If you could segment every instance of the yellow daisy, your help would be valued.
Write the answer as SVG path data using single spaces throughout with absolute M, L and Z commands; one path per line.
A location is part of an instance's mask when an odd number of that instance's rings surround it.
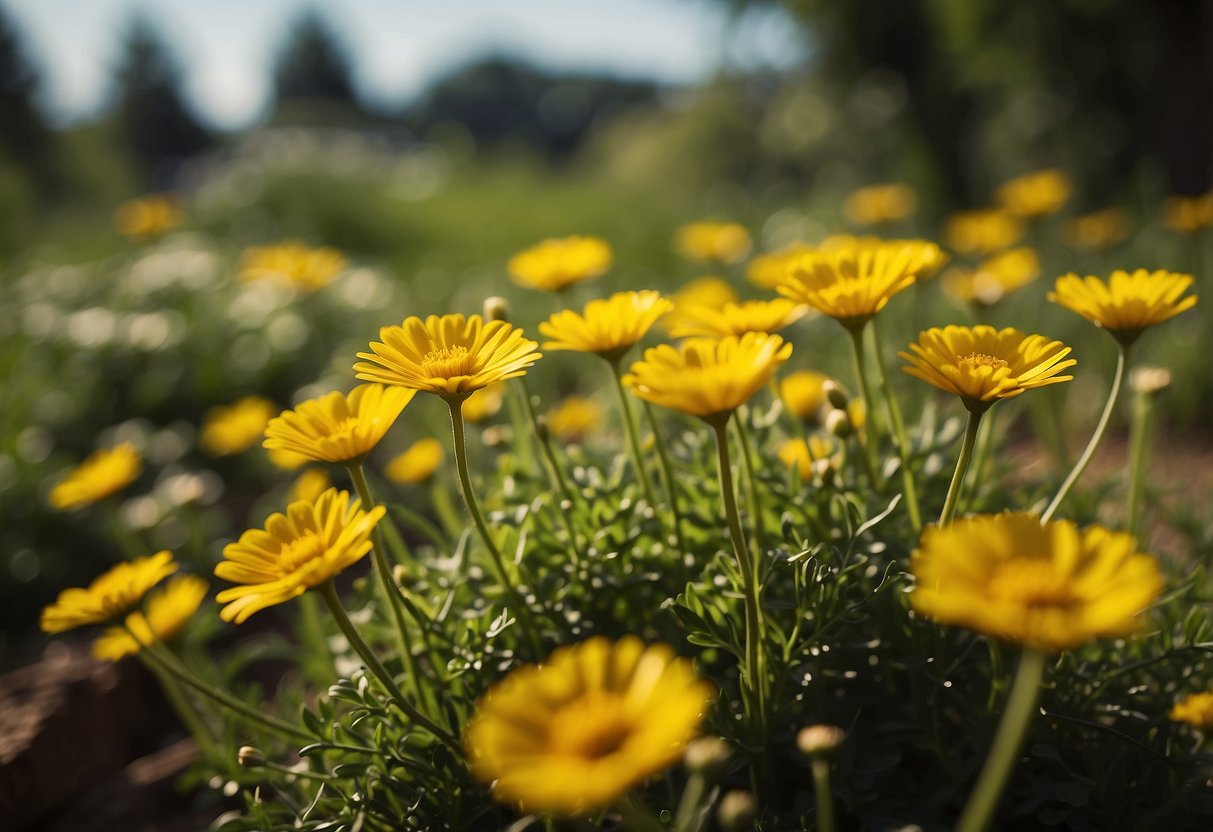
M 1171 229 L 1185 233 L 1193 233 L 1213 225 L 1213 191 L 1205 194 L 1192 196 L 1172 196 L 1165 201 L 1163 207 L 1163 222 Z
M 863 246 L 847 247 L 805 255 L 790 264 L 788 273 L 778 287 L 779 293 L 797 302 L 808 304 L 852 329 L 861 327 L 887 304 L 890 298 L 913 283 L 919 273 L 938 259 L 938 246 L 922 241 L 890 241 L 873 247 Z
M 199 437 L 199 445 L 208 453 L 214 456 L 223 456 L 241 453 L 260 440 L 268 424 L 278 411 L 278 407 L 270 400 L 259 396 L 247 396 L 229 405 L 214 407 L 206 413 Z
M 591 399 L 578 396 L 568 396 L 547 414 L 547 424 L 552 435 L 565 442 L 576 442 L 598 429 L 602 422 L 602 409 Z
M 373 450 L 412 399 L 416 391 L 399 387 L 386 387 L 380 384 L 362 384 L 346 395 L 336 391 L 319 398 L 302 402 L 293 410 L 284 411 L 266 425 L 264 445 L 267 449 L 280 449 L 303 455 L 312 460 L 335 463 L 347 463 L 360 460 Z
M 290 451 L 275 448 L 267 449 L 267 457 L 273 465 L 285 471 L 293 471 L 302 467 L 312 461 L 308 456 Z
M 126 616 L 125 626 L 111 626 L 93 642 L 92 653 L 97 659 L 115 662 L 126 656 L 137 653 L 142 647 L 172 639 L 181 631 L 197 611 L 208 590 L 206 579 L 190 575 L 181 575 L 172 578 L 161 588 L 148 595 L 145 612 L 135 611 Z
M 714 337 L 744 334 L 748 332 L 775 332 L 795 322 L 805 315 L 808 310 L 806 306 L 786 299 L 777 299 L 768 301 L 748 301 L 740 303 L 727 303 L 720 309 L 707 306 L 695 307 L 686 310 L 678 323 L 671 327 L 671 336 L 676 337 L 701 336 Z
M 1138 552 L 1134 536 L 1095 526 L 1080 530 L 1072 521 L 1053 521 L 1042 526 L 1036 514 L 1012 513 L 958 519 L 946 527 L 928 526 L 910 563 L 916 582 L 910 600 L 915 610 L 941 623 L 968 628 L 1035 649 L 1053 652 L 1078 647 L 1096 637 L 1129 635 L 1135 630 L 1139 613 L 1153 603 L 1163 584 L 1155 559 Z
M 1040 275 L 1041 265 L 1037 253 L 1032 248 L 1016 248 L 997 253 L 983 261 L 974 269 L 957 268 L 947 271 L 942 279 L 943 288 L 950 295 L 961 301 L 981 307 L 992 306 L 1006 296 L 1026 286 Z
M 327 471 L 322 468 L 314 468 L 306 471 L 297 478 L 290 488 L 287 497 L 287 504 L 302 500 L 313 502 L 325 491 L 331 486 L 331 479 Z
M 981 209 L 953 214 L 945 224 L 944 239 L 949 248 L 962 254 L 990 254 L 1014 245 L 1023 237 L 1024 231 L 1022 222 L 1008 211 L 997 209 Z
M 1062 239 L 1068 247 L 1092 250 L 1111 248 L 1127 239 L 1131 232 L 1129 219 L 1123 210 L 1117 207 L 1111 207 L 1072 218 L 1063 225 Z
M 1059 341 L 1050 341 L 1040 335 L 1026 335 L 1014 328 L 998 330 L 985 324 L 974 327 L 949 326 L 921 332 L 918 343 L 909 345 L 912 353 L 900 352 L 899 356 L 910 364 L 902 370 L 945 391 L 960 396 L 971 412 L 983 412 L 998 400 L 1019 395 L 1026 390 L 1071 380 L 1072 376 L 1058 374 L 1077 363 L 1074 359 L 1065 359 L 1071 350 Z
M 818 434 L 813 434 L 807 439 L 788 439 L 781 443 L 777 451 L 778 458 L 787 468 L 797 468 L 802 481 L 812 481 L 814 464 L 823 460 L 832 463 L 837 467 L 841 466 L 842 458 L 834 442 Z
M 698 222 L 685 225 L 679 229 L 676 235 L 677 248 L 685 256 L 692 260 L 728 264 L 739 262 L 747 256 L 752 246 L 751 236 L 746 228 L 738 223 L 726 222 Z
M 701 307 L 721 309 L 728 303 L 736 302 L 738 298 L 730 284 L 721 278 L 713 276 L 706 276 L 690 281 L 668 298 L 673 305 L 673 309 L 662 319 L 661 326 L 668 331 L 680 324 L 689 310 Z
M 243 254 L 239 268 L 239 275 L 244 281 L 274 280 L 309 291 L 320 289 L 327 285 L 347 267 L 346 258 L 338 251 L 329 247 L 311 248 L 299 242 L 289 242 L 281 244 L 249 248 Z
M 1132 343 L 1146 328 L 1170 319 L 1196 305 L 1197 295 L 1184 295 L 1194 282 L 1192 276 L 1160 270 L 1152 272 L 1139 269 L 1131 273 L 1120 270 L 1114 271 L 1106 283 L 1093 275 L 1083 278 L 1075 274 L 1069 274 L 1058 278 L 1053 292 L 1047 298 L 1086 318 L 1097 326 L 1107 330 L 1122 343 Z
M 122 202 L 114 212 L 114 224 L 119 233 L 136 240 L 152 239 L 160 236 L 181 224 L 184 214 L 182 203 L 177 197 L 166 194 L 155 194 Z
M 613 643 L 601 636 L 576 645 L 557 649 L 543 664 L 520 667 L 483 695 L 466 730 L 465 743 L 474 776 L 491 785 L 495 797 L 528 811 L 572 816 L 605 807 L 646 778 L 675 764 L 696 732 L 715 694 L 711 685 L 697 678 L 689 661 L 677 658 L 666 645 L 645 646 L 636 636 Z
M 1213 690 L 1188 694 L 1173 706 L 1168 715 L 1171 720 L 1185 723 L 1199 730 L 1205 731 L 1213 729 Z
M 358 357 L 367 360 L 354 365 L 358 379 L 430 392 L 449 400 L 461 400 L 476 390 L 497 382 L 525 375 L 526 369 L 542 356 L 535 350 L 537 343 L 525 338 L 521 330 L 504 321 L 484 322 L 479 315 L 448 314 L 443 316 L 409 317 L 399 326 L 384 327 L 380 331 L 381 342 L 370 343 L 370 352 L 358 353 Z
M 827 400 L 825 383 L 831 380 L 829 376 L 812 370 L 799 370 L 786 376 L 780 383 L 780 395 L 785 405 L 793 415 L 803 422 L 814 424 L 820 420 L 820 413 Z
M 560 291 L 572 285 L 601 275 L 609 269 L 614 261 L 611 247 L 603 239 L 586 236 L 570 236 L 565 238 L 547 239 L 513 256 L 508 263 L 508 271 L 515 282 L 526 287 L 548 291 Z
M 848 196 L 843 206 L 843 210 L 848 219 L 859 225 L 875 225 L 896 222 L 912 215 L 917 207 L 917 197 L 913 190 L 906 185 L 898 183 L 865 186 L 857 189 Z
M 142 471 L 142 458 L 131 443 L 123 443 L 111 448 L 98 450 L 85 459 L 51 490 L 49 497 L 50 503 L 55 508 L 61 510 L 73 509 L 89 505 L 115 493 L 136 480 Z
M 330 488 L 313 502 L 301 501 L 290 504 L 285 514 L 276 513 L 267 518 L 265 530 L 247 530 L 237 542 L 228 544 L 223 551 L 224 560 L 214 568 L 216 577 L 239 585 L 219 592 L 215 600 L 225 605 L 220 614 L 222 619 L 240 624 L 258 611 L 290 600 L 333 577 L 365 556 L 372 549 L 370 535 L 386 511 L 382 505 L 365 512 L 357 499 L 351 502 L 349 493 Z
M 786 274 L 790 263 L 804 255 L 816 251 L 815 247 L 803 242 L 797 242 L 779 250 L 759 255 L 752 259 L 746 268 L 746 278 L 763 289 L 775 290 Z
M 997 198 L 1002 207 L 1017 216 L 1029 218 L 1058 213 L 1069 198 L 1073 188 L 1072 182 L 1066 174 L 1056 169 L 1046 169 L 1023 175 L 1003 183 L 997 190 Z
M 441 465 L 445 457 L 443 444 L 430 436 L 419 440 L 391 461 L 385 469 L 386 476 L 394 482 L 405 484 L 421 484 L 427 482 Z
M 166 577 L 174 573 L 178 567 L 169 551 L 165 550 L 151 556 L 118 564 L 99 576 L 86 588 L 72 588 L 61 591 L 55 603 L 43 609 L 39 624 L 44 633 L 57 633 L 88 625 L 114 622 L 135 607 L 149 590 Z
M 644 337 L 657 320 L 673 308 L 673 304 L 654 290 L 618 292 L 607 299 L 590 300 L 581 314 L 571 310 L 561 310 L 539 325 L 540 332 L 549 339 L 543 344 L 544 349 L 554 351 L 565 350 L 593 353 L 613 362 Z
M 776 370 L 791 354 L 793 346 L 776 334 L 748 333 L 742 336 L 730 336 L 720 339 L 689 338 L 677 347 L 662 345 L 646 350 L 642 360 L 634 363 L 622 382 L 640 398 L 711 422 L 727 416 L 766 385 Z

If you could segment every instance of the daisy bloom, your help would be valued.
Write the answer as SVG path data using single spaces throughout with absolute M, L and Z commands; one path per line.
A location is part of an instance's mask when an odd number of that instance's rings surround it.
M 985 412 L 996 400 L 1018 396 L 1026 390 L 1071 380 L 1072 376 L 1058 374 L 1078 362 L 1065 357 L 1072 351 L 1059 341 L 1050 341 L 1040 335 L 1026 335 L 1015 328 L 995 329 L 987 324 L 973 327 L 951 326 L 930 329 L 921 333 L 918 342 L 909 346 L 913 353 L 897 353 L 910 364 L 902 368 L 905 372 L 960 397 L 971 412 Z
M 362 384 L 347 394 L 332 392 L 319 398 L 302 402 L 293 410 L 284 411 L 266 425 L 264 445 L 267 449 L 280 449 L 300 454 L 311 460 L 334 463 L 348 463 L 361 460 L 373 450 L 417 392 L 400 387 L 386 387 L 380 384 Z
M 445 457 L 444 445 L 430 436 L 417 441 L 402 453 L 389 462 L 385 470 L 386 476 L 392 481 L 403 484 L 422 484 L 429 480 L 441 465 Z
M 1213 191 L 1205 194 L 1192 196 L 1172 196 L 1163 203 L 1163 224 L 1172 229 L 1183 233 L 1194 233 L 1202 229 L 1213 225 Z
M 917 197 L 913 190 L 906 185 L 898 183 L 872 185 L 859 188 L 852 192 L 844 202 L 843 211 L 851 222 L 861 225 L 875 225 L 891 223 L 904 219 L 914 213 L 917 207 Z
M 989 254 L 1013 246 L 1023 237 L 1024 231 L 1022 222 L 1008 211 L 997 209 L 981 209 L 953 214 L 945 225 L 944 238 L 947 245 L 954 251 L 965 254 Z
M 688 311 L 701 307 L 707 307 L 721 309 L 727 304 L 738 300 L 737 295 L 729 283 L 721 278 L 713 276 L 706 276 L 690 281 L 668 298 L 673 304 L 673 309 L 662 319 L 661 324 L 667 331 L 680 324 Z
M 560 291 L 572 285 L 601 275 L 609 269 L 613 262 L 613 252 L 608 243 L 598 237 L 580 236 L 570 236 L 565 238 L 547 239 L 515 255 L 509 260 L 507 268 L 515 283 L 525 287 L 549 291 Z
M 262 436 L 268 424 L 278 411 L 278 407 L 271 400 L 258 396 L 247 396 L 229 405 L 211 408 L 206 414 L 199 435 L 199 445 L 208 453 L 214 456 L 225 456 L 241 453 L 256 443 Z
M 358 357 L 367 360 L 354 364 L 358 379 L 430 392 L 452 401 L 461 401 L 474 391 L 494 383 L 525 375 L 526 369 L 542 356 L 535 350 L 537 343 L 525 338 L 521 330 L 504 321 L 484 322 L 479 315 L 448 314 L 441 316 L 432 315 L 424 320 L 416 316 L 405 319 L 401 325 L 385 327 L 380 330 L 381 341 L 370 343 L 370 352 L 358 353 Z
M 505 389 L 503 384 L 491 384 L 473 392 L 463 403 L 463 416 L 466 421 L 474 423 L 485 421 L 498 413 L 503 405 Z
M 613 643 L 602 636 L 571 646 L 556 649 L 543 664 L 519 667 L 480 699 L 463 739 L 474 776 L 491 786 L 496 799 L 521 806 L 522 811 L 574 816 L 607 806 L 643 780 L 675 764 L 694 736 L 715 694 L 711 685 L 697 677 L 690 662 L 677 656 L 665 645 L 646 646 L 634 636 Z
M 787 274 L 778 287 L 779 293 L 794 301 L 807 304 L 838 321 L 849 329 L 859 329 L 872 317 L 885 307 L 891 297 L 914 283 L 919 273 L 937 260 L 939 253 L 936 245 L 922 241 L 890 241 L 873 247 L 859 246 L 842 248 L 805 255 L 791 263 Z
M 1139 269 L 1131 273 L 1120 270 L 1114 271 L 1106 283 L 1093 275 L 1084 278 L 1072 273 L 1058 278 L 1053 292 L 1049 293 L 1048 299 L 1065 307 L 1089 320 L 1097 326 L 1107 330 L 1123 344 L 1132 343 L 1146 328 L 1165 321 L 1195 306 L 1198 296 L 1185 294 L 1194 282 L 1192 276 L 1160 270 L 1151 272 L 1144 269 Z
M 88 625 L 114 622 L 135 607 L 149 590 L 166 577 L 174 573 L 178 567 L 169 551 L 165 550 L 151 556 L 118 564 L 99 576 L 86 588 L 73 588 L 62 591 L 55 603 L 45 608 L 41 615 L 39 625 L 44 632 L 57 633 Z
M 980 263 L 975 269 L 955 268 L 945 273 L 942 279 L 943 288 L 951 296 L 963 302 L 982 307 L 992 306 L 1006 296 L 1026 286 L 1040 275 L 1041 265 L 1036 250 L 1029 248 L 1015 248 L 995 254 Z
M 241 279 L 248 282 L 265 279 L 272 280 L 309 291 L 320 289 L 327 285 L 347 267 L 346 258 L 338 251 L 329 247 L 311 248 L 297 241 L 274 245 L 248 248 L 242 256 L 239 271 Z
M 122 489 L 137 479 L 142 469 L 141 457 L 131 443 L 123 443 L 111 448 L 95 451 L 74 469 L 51 490 L 49 498 L 52 507 L 61 510 L 74 509 L 94 503 Z
M 93 642 L 92 653 L 98 659 L 115 662 L 128 655 L 135 654 L 145 646 L 170 640 L 178 634 L 197 611 L 209 588 L 206 580 L 189 574 L 172 577 L 163 587 L 148 594 L 145 612 L 135 611 L 126 616 L 125 626 L 112 626 Z M 132 638 L 132 632 L 138 639 Z
M 831 380 L 829 376 L 812 370 L 798 370 L 784 377 L 780 383 L 780 395 L 786 407 L 800 420 L 807 423 L 817 423 L 820 417 L 820 413 L 827 400 L 825 383 Z
M 1002 207 L 1018 217 L 1031 218 L 1058 213 L 1069 198 L 1073 188 L 1072 182 L 1066 174 L 1056 169 L 1046 169 L 1023 175 L 1003 183 L 997 190 L 997 198 Z
M 746 278 L 757 286 L 774 291 L 786 274 L 790 263 L 801 256 L 816 251 L 815 247 L 803 242 L 797 242 L 777 251 L 767 253 L 754 257 L 746 268 Z
M 1066 221 L 1063 227 L 1062 237 L 1065 244 L 1073 248 L 1093 250 L 1110 248 L 1124 241 L 1130 236 L 1131 230 L 1129 219 L 1123 210 L 1117 207 L 1110 207 L 1105 209 L 1078 216 Z
M 159 237 L 181 224 L 184 214 L 182 203 L 177 197 L 166 194 L 155 194 L 123 202 L 114 210 L 114 227 L 123 235 L 136 240 L 144 240 Z
M 290 600 L 327 581 L 365 556 L 372 548 L 371 533 L 386 511 L 382 505 L 365 512 L 357 498 L 351 502 L 349 493 L 330 488 L 313 502 L 300 500 L 289 505 L 285 514 L 276 513 L 267 518 L 265 530 L 248 530 L 236 542 L 226 545 L 222 560 L 214 569 L 216 577 L 239 585 L 219 592 L 215 600 L 226 605 L 219 614 L 223 620 L 240 624 L 258 611 Z
M 327 471 L 322 468 L 314 468 L 306 471 L 298 477 L 289 489 L 287 499 L 288 504 L 301 500 L 313 502 L 325 491 L 331 486 L 331 479 Z
M 738 223 L 726 222 L 698 222 L 685 225 L 679 229 L 676 235 L 676 244 L 680 253 L 692 260 L 728 264 L 739 262 L 747 256 L 752 246 L 751 236 L 746 228 Z
M 1173 721 L 1185 723 L 1199 730 L 1205 731 L 1213 729 L 1213 690 L 1189 694 L 1181 700 L 1176 702 L 1169 712 L 1168 717 Z
M 1097 526 L 1080 529 L 1070 521 L 1041 522 L 1035 514 L 1008 513 L 962 518 L 945 527 L 928 526 L 910 562 L 916 583 L 909 600 L 916 611 L 944 624 L 963 627 L 1048 653 L 1075 648 L 1099 636 L 1129 636 L 1137 627 L 1137 615 L 1155 600 L 1163 584 L 1155 559 L 1138 551 L 1134 536 Z
M 571 396 L 564 399 L 548 413 L 546 418 L 549 430 L 552 435 L 565 442 L 577 442 L 600 427 L 602 420 L 602 409 L 591 399 L 578 396 Z
M 748 301 L 740 303 L 727 303 L 720 309 L 706 306 L 694 307 L 685 311 L 678 322 L 671 329 L 671 336 L 676 337 L 700 336 L 711 337 L 721 337 L 729 335 L 740 335 L 750 332 L 775 332 L 802 318 L 809 309 L 805 306 L 786 299 L 775 299 L 767 301 Z
M 642 361 L 635 362 L 622 382 L 639 397 L 662 406 L 714 422 L 724 419 L 766 385 L 776 370 L 791 354 L 793 346 L 777 336 L 760 332 L 717 339 L 695 338 L 684 341 L 677 347 L 663 344 L 645 351 Z
M 312 461 L 308 456 L 279 448 L 269 448 L 267 451 L 267 457 L 274 466 L 285 471 L 293 471 L 302 467 Z
M 780 444 L 776 454 L 785 467 L 798 469 L 802 481 L 812 481 L 814 470 L 814 463 L 825 461 L 837 467 L 841 466 L 842 458 L 834 442 L 820 435 L 814 434 L 807 441 L 803 439 L 789 439 Z
M 673 308 L 673 304 L 654 290 L 618 292 L 607 299 L 591 300 L 580 314 L 571 310 L 563 310 L 554 314 L 546 321 L 539 324 L 539 331 L 549 339 L 543 346 L 545 350 L 566 350 L 597 354 L 610 361 L 614 361 L 644 337 L 657 320 Z

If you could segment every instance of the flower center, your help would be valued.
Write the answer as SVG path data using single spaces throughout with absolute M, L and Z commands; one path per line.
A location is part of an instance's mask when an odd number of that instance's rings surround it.
M 326 550 L 323 540 L 314 532 L 308 531 L 303 536 L 285 544 L 278 557 L 280 569 L 284 575 L 292 574 L 309 562 L 323 556 Z
M 608 756 L 622 747 L 632 732 L 632 726 L 624 711 L 622 702 L 617 695 L 606 694 L 587 694 L 561 709 L 554 717 L 549 732 L 549 740 L 554 750 L 573 756 L 588 760 L 600 759 Z
M 1076 604 L 1079 600 L 1073 591 L 1072 580 L 1058 574 L 1052 563 L 1045 561 L 1015 560 L 1000 567 L 990 582 L 990 593 L 996 599 L 1007 601 L 1026 608 L 1060 607 L 1065 608 Z
M 986 354 L 975 352 L 965 356 L 958 356 L 958 363 L 962 366 L 969 368 L 988 367 L 995 369 L 1007 368 L 1009 365 L 1006 360 Z
M 460 376 L 471 375 L 471 355 L 465 346 L 454 346 L 435 350 L 426 354 L 422 361 L 422 369 L 428 378 L 449 378 Z

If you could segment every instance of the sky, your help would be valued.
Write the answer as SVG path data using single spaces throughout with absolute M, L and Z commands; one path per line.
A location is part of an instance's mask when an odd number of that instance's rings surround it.
M 201 117 L 220 128 L 239 128 L 261 115 L 269 92 L 273 64 L 291 20 L 307 8 L 321 9 L 354 58 L 358 89 L 373 104 L 403 104 L 437 78 L 468 61 L 492 52 L 521 56 L 548 68 L 593 71 L 687 85 L 707 80 L 724 64 L 747 68 L 788 65 L 800 57 L 798 34 L 780 11 L 749 13 L 741 23 L 730 22 L 721 2 L 698 0 L 326 0 L 61 0 L 0 0 L 0 7 L 14 20 L 43 79 L 42 105 L 58 125 L 88 118 L 103 107 L 126 23 L 136 10 L 149 18 L 177 52 L 188 99 Z

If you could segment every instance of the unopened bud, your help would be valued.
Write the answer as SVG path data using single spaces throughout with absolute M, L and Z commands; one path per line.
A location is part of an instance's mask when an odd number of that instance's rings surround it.
M 717 818 L 720 828 L 725 832 L 742 832 L 752 827 L 756 814 L 756 801 L 750 793 L 738 790 L 734 790 L 725 794 L 721 800 L 717 810 Z
M 262 751 L 255 747 L 246 745 L 239 748 L 237 755 L 237 762 L 242 767 L 248 767 L 265 765 L 266 759 Z
M 732 746 L 724 739 L 717 737 L 701 737 L 689 744 L 684 753 L 684 764 L 693 772 L 701 775 L 709 780 L 715 781 L 722 775 L 732 752 Z
M 845 738 L 845 733 L 842 728 L 831 725 L 820 724 L 807 727 L 800 731 L 797 738 L 797 743 L 801 752 L 811 757 L 826 758 L 831 757 Z
M 511 438 L 511 432 L 507 426 L 491 426 L 483 431 L 482 436 L 482 440 L 485 446 L 490 447 L 499 447 L 508 443 Z
M 814 475 L 822 481 L 823 485 L 831 486 L 835 479 L 836 470 L 830 459 L 825 458 L 814 460 L 811 464 L 811 469 Z
M 835 408 L 842 410 L 846 410 L 849 400 L 847 393 L 837 381 L 830 379 L 823 383 L 822 389 L 829 403 Z
M 849 437 L 854 434 L 854 429 L 847 411 L 842 409 L 833 409 L 828 412 L 825 419 L 825 426 L 828 432 L 835 436 L 844 439 Z
M 483 306 L 483 313 L 486 321 L 508 321 L 510 313 L 509 304 L 505 299 L 499 296 L 492 296 L 485 300 Z
M 1169 370 L 1158 366 L 1144 365 L 1132 370 L 1129 377 L 1130 386 L 1136 393 L 1155 394 L 1167 388 L 1171 382 L 1171 374 Z
M 406 567 L 401 564 L 396 564 L 392 569 L 392 576 L 394 583 L 398 586 L 403 586 L 407 579 L 408 575 Z

